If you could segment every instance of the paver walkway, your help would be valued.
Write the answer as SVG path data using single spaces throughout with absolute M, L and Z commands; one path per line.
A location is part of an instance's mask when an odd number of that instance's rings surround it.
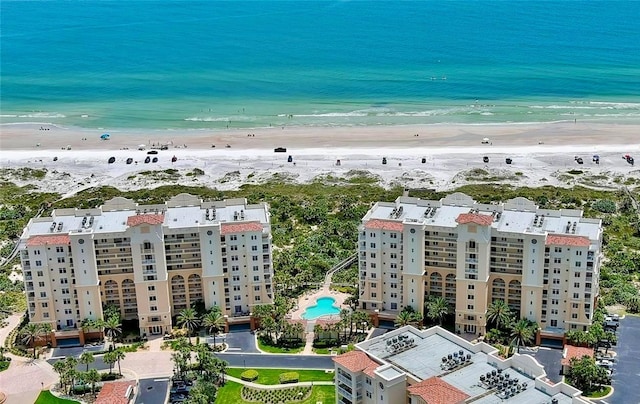
M 322 386 L 334 385 L 334 381 L 325 381 L 303 382 L 283 384 L 267 385 L 250 382 L 242 380 L 242 379 L 227 375 L 226 380 L 235 382 L 250 387 L 258 389 L 278 389 L 294 387 L 301 386 L 311 386 L 324 385 Z

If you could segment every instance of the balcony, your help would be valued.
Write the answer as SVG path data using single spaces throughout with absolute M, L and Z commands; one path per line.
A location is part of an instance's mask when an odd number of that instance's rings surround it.
M 337 377 L 338 381 L 343 383 L 347 385 L 351 385 L 352 381 L 353 380 L 347 377 L 343 374 L 339 372 L 337 375 Z
M 352 393 L 351 393 L 345 389 L 339 386 L 338 387 L 338 393 L 344 397 L 350 399 L 352 399 Z

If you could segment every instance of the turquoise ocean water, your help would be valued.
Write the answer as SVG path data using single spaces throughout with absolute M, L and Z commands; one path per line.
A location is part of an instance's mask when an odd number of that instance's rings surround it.
M 640 123 L 640 2 L 636 1 L 281 1 L 119 1 L 4 1 L 0 2 L 0 118 L 2 123 L 34 122 L 107 129 L 248 128 L 287 125 L 349 125 L 524 122 L 591 121 Z

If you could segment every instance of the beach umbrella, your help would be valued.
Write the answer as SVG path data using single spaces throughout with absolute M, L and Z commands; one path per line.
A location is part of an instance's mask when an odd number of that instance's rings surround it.
M 108 140 L 110 138 L 110 134 L 106 133 L 102 134 L 100 138 L 103 140 Z

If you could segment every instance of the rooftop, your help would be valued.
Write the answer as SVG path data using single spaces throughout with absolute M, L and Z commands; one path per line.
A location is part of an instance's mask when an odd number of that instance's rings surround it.
M 394 203 L 384 202 L 377 202 L 364 218 L 365 227 L 389 230 L 400 230 L 399 224 L 415 224 L 454 228 L 460 223 L 475 223 L 481 225 L 489 225 L 499 232 L 538 235 L 554 235 L 572 237 L 578 236 L 594 241 L 599 239 L 601 234 L 601 224 L 599 220 L 583 218 L 581 210 L 551 210 L 538 208 L 534 202 L 523 198 L 515 198 L 502 204 L 480 204 L 462 193 L 454 193 L 438 201 L 407 197 L 398 197 Z M 555 239 L 556 240 L 576 240 L 572 239 Z
M 493 347 L 484 343 L 473 344 L 439 327 L 435 327 L 422 331 L 408 325 L 358 344 L 356 348 L 382 365 L 388 364 L 406 373 L 409 378 L 418 382 L 409 388 L 410 392 L 421 396 L 428 403 L 451 403 L 473 398 L 474 403 L 486 404 L 506 401 L 521 404 L 550 403 L 552 398 L 558 399 L 558 404 L 568 404 L 574 402 L 573 397 L 578 391 L 567 385 L 561 384 L 551 385 L 546 383 L 544 368 L 530 356 L 517 354 L 508 359 L 501 358 Z M 364 357 L 358 356 L 360 362 L 364 361 Z M 341 360 L 338 355 L 336 362 Z
M 369 367 L 373 367 L 378 368 L 379 364 L 371 359 L 369 357 L 366 353 L 359 351 L 351 351 L 333 358 L 333 361 L 352 372 L 358 372 L 363 371 Z
M 563 351 L 563 358 L 561 362 L 562 365 L 565 366 L 569 365 L 571 359 L 576 358 L 580 359 L 584 356 L 594 357 L 594 349 L 585 347 L 579 347 L 571 345 L 566 345 Z
M 115 382 L 108 382 L 104 384 L 94 403 L 97 404 L 128 404 L 132 395 L 132 391 L 136 384 L 136 381 L 119 381 Z

